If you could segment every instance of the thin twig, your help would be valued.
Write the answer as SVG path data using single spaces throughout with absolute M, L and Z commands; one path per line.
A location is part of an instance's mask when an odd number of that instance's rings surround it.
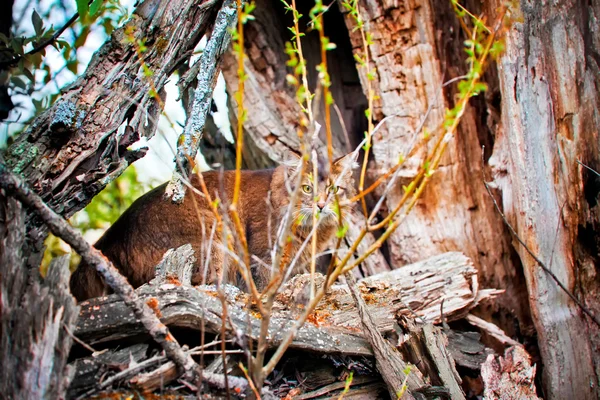
M 69 336 L 76 342 L 89 351 L 93 353 L 97 353 L 98 351 L 93 348 L 93 347 L 83 341 L 76 336 L 74 334 L 69 328 L 67 325 L 63 323 L 63 327 Z

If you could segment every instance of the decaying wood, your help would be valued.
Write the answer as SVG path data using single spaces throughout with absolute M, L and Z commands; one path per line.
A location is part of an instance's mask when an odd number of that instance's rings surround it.
M 450 329 L 447 333 L 449 342 L 448 345 L 448 349 L 457 365 L 468 368 L 472 370 L 479 370 L 481 366 L 486 360 L 488 355 L 493 353 L 493 350 L 485 347 L 481 342 L 481 334 L 477 332 L 457 332 Z
M 600 76 L 599 61 L 600 3 L 596 0 L 585 3 L 572 0 L 557 2 L 521 2 L 519 13 L 505 37 L 506 50 L 499 62 L 502 115 L 502 127 L 497 131 L 491 163 L 495 185 L 501 190 L 501 205 L 509 221 L 519 236 L 536 255 L 571 292 L 596 315 L 600 317 L 600 289 L 597 273 L 599 207 L 597 175 L 580 165 L 578 161 L 598 171 L 600 164 L 599 130 L 600 122 Z M 600 392 L 597 384 L 589 385 L 599 380 L 600 351 L 600 329 L 590 321 L 527 252 L 522 246 L 517 245 L 527 283 L 529 304 L 535 325 L 543 366 L 544 395 L 550 398 L 597 399 Z M 491 16 L 500 2 L 493 1 L 488 3 Z
M 180 372 L 193 375 L 196 371 L 196 364 L 190 355 L 184 353 L 178 343 L 148 304 L 142 301 L 128 281 L 101 252 L 89 244 L 78 231 L 74 228 L 64 219 L 51 210 L 47 204 L 25 184 L 23 180 L 7 169 L 5 165 L 0 162 L 0 186 L 8 195 L 13 196 L 25 205 L 46 224 L 52 233 L 66 242 L 79 254 L 86 263 L 96 269 L 105 282 L 120 298 L 141 323 L 146 331 L 163 349 L 170 359 L 174 361 Z M 64 290 L 62 282 L 50 282 Z M 68 290 L 68 297 L 72 303 L 73 299 Z M 21 299 L 15 295 L 14 299 Z
M 481 329 L 504 345 L 515 346 L 521 346 L 521 344 L 513 339 L 512 339 L 505 334 L 505 332 L 495 325 L 471 314 L 468 314 L 465 319 L 472 325 Z
M 80 394 L 89 387 L 94 387 L 105 382 L 97 379 L 106 373 L 111 368 L 118 371 L 122 369 L 130 368 L 132 364 L 136 364 L 145 359 L 148 348 L 148 344 L 141 343 L 122 349 L 110 350 L 87 357 L 76 360 L 73 365 L 75 372 L 71 385 L 69 386 L 68 397 L 73 398 Z
M 531 359 L 522 346 L 508 348 L 505 352 L 504 357 L 497 357 L 490 355 L 482 367 L 481 373 L 484 381 L 485 388 L 484 395 L 486 400 L 538 400 L 539 398 L 536 393 L 535 382 L 536 366 L 531 364 Z
M 164 255 L 162 260 L 155 268 L 155 277 L 150 283 L 153 285 L 158 285 L 169 282 L 175 281 L 183 285 L 191 285 L 192 272 L 196 261 L 193 248 L 189 243 L 176 249 L 169 249 Z
M 476 272 L 469 259 L 458 253 L 447 253 L 404 268 L 361 280 L 356 289 L 363 300 L 363 315 L 373 314 L 373 329 L 392 334 L 396 321 L 414 317 L 413 312 L 421 319 L 440 320 L 439 300 L 445 298 L 445 318 L 453 319 L 464 315 L 482 299 L 494 293 L 489 291 L 478 291 Z M 213 286 L 190 287 L 189 273 L 194 262 L 192 249 L 186 245 L 167 253 L 157 268 L 157 277 L 149 284 L 137 289 L 140 298 L 155 305 L 155 310 L 167 325 L 200 330 L 203 323 L 205 332 L 219 334 L 222 322 L 222 304 Z M 347 285 L 336 285 L 299 333 L 290 349 L 308 350 L 312 353 L 332 355 L 373 356 L 372 347 L 362 332 L 362 323 Z M 407 382 L 420 391 L 411 391 L 413 397 L 418 398 L 436 393 L 446 393 L 460 399 L 452 358 L 446 351 L 447 341 L 440 329 L 416 327 L 406 332 L 420 342 L 421 354 L 413 352 L 410 361 L 422 367 L 426 357 L 431 366 L 426 372 L 434 374 L 433 387 L 424 384 L 420 371 L 413 367 Z M 117 296 L 112 295 L 83 302 L 81 316 L 76 333 L 82 340 L 94 344 L 137 336 L 144 331 L 131 312 Z M 140 390 L 152 391 L 169 384 L 180 376 L 174 364 L 161 355 L 139 362 L 92 387 L 82 388 L 88 394 L 96 393 L 120 381 Z M 278 296 L 267 343 L 271 347 L 276 346 L 301 312 L 302 303 L 309 278 L 309 274 L 297 276 L 287 283 Z M 225 286 L 230 324 L 226 327 L 232 337 L 239 339 L 246 335 L 256 340 L 260 331 L 260 321 L 254 312 L 247 313 L 248 295 L 231 286 Z M 481 363 L 483 347 L 475 337 L 470 342 L 449 346 L 459 360 L 465 360 L 479 369 L 471 353 L 477 353 Z M 201 373 L 210 386 L 215 387 L 223 375 L 209 367 Z M 248 388 L 237 378 L 230 375 L 230 387 L 237 387 L 241 393 Z M 399 374 L 406 362 L 392 364 L 388 372 Z M 380 337 L 381 342 L 399 357 L 399 353 Z M 410 304 L 414 311 L 407 311 L 402 302 Z M 197 349 L 185 350 L 186 354 L 198 354 Z M 394 387 L 392 394 L 401 387 L 404 380 L 400 378 L 400 386 Z M 357 368 L 359 364 L 353 362 L 346 368 Z M 317 285 L 322 284 L 324 278 L 318 275 Z M 205 354 L 215 354 L 219 352 L 204 350 Z M 429 307 L 438 308 L 436 316 Z M 218 356 L 213 364 L 221 364 Z M 420 379 L 417 385 L 409 380 Z M 464 296 L 463 300 L 452 300 L 457 297 Z M 359 397 L 360 390 L 352 394 Z M 216 345 L 213 341 L 206 346 Z
M 428 321 L 440 322 L 440 301 L 444 298 L 444 315 L 449 321 L 465 315 L 482 300 L 497 295 L 497 290 L 478 290 L 475 269 L 467 258 L 459 253 L 447 253 L 406 267 L 361 280 L 358 285 L 376 325 L 381 332 L 392 332 L 398 316 L 415 314 Z M 362 325 L 346 285 L 336 285 L 322 301 L 308 323 L 300 330 L 291 347 L 318 352 L 364 355 L 372 355 L 370 347 L 360 334 Z M 207 332 L 220 333 L 222 308 L 214 288 L 209 286 L 191 287 L 169 283 L 158 286 L 144 285 L 136 291 L 144 302 L 153 299 L 166 325 L 200 329 L 203 322 Z M 145 332 L 119 296 L 112 295 L 94 299 L 81 303 L 82 309 L 76 332 L 77 336 L 91 344 L 124 338 Z M 303 297 L 306 282 L 310 279 L 308 275 L 299 275 L 287 283 L 276 299 L 269 335 L 269 346 L 276 346 L 302 310 L 297 301 Z M 260 320 L 251 314 L 249 318 L 246 313 L 246 295 L 233 286 L 227 286 L 228 313 L 236 331 L 247 334 L 256 341 L 260 330 Z M 409 305 L 413 311 L 409 311 L 405 305 Z M 251 326 L 246 330 L 248 320 Z
M 437 369 L 438 374 L 445 388 L 447 388 L 451 399 L 466 399 L 460 385 L 462 381 L 456 369 L 454 360 L 447 349 L 448 343 L 448 339 L 441 329 L 432 325 L 434 324 L 428 323 L 423 326 L 422 329 L 426 347 Z
M 149 138 L 155 133 L 156 119 L 162 110 L 153 93 L 161 94 L 168 79 L 177 66 L 189 57 L 212 19 L 214 1 L 208 0 L 204 5 L 195 0 L 180 0 L 170 1 L 146 0 L 137 7 L 131 19 L 121 28 L 116 30 L 108 41 L 96 52 L 87 69 L 61 96 L 51 108 L 36 118 L 25 132 L 20 135 L 6 153 L 6 162 L 13 171 L 22 175 L 28 183 L 54 211 L 67 218 L 83 207 L 132 162 L 142 157 L 145 151 L 127 150 L 141 136 Z M 46 230 L 38 221 L 28 224 L 28 235 L 32 238 L 35 249 L 41 249 Z M 143 63 L 153 74 L 149 77 L 142 66 L 137 47 L 139 39 L 149 44 L 143 55 Z M 125 122 L 128 127 L 123 132 L 119 129 Z
M 74 330 L 76 320 L 79 310 L 69 290 L 69 257 L 65 256 L 55 259 L 50 265 L 45 279 L 40 278 L 39 269 L 27 269 L 23 246 L 26 237 L 24 224 L 25 216 L 21 204 L 14 199 L 5 197 L 0 192 L 0 243 L 0 366 L 0 397 L 10 399 L 46 399 L 63 398 L 70 382 L 72 369 L 66 365 L 72 339 L 66 330 Z
M 408 399 L 420 399 L 424 397 L 417 391 L 425 386 L 424 378 L 418 369 L 407 371 L 408 364 L 402 357 L 396 348 L 392 346 L 390 342 L 386 341 L 378 330 L 370 314 L 366 309 L 366 304 L 356 286 L 356 280 L 350 271 L 345 276 L 352 296 L 355 302 L 357 310 L 363 326 L 363 333 L 372 347 L 376 362 L 377 368 L 387 385 L 391 398 L 399 397 L 399 393 L 404 393 L 404 397 Z
M 431 178 L 418 204 L 402 224 L 387 241 L 390 265 L 394 268 L 446 251 L 461 251 L 474 260 L 483 286 L 507 290 L 507 295 L 489 305 L 490 314 L 500 315 L 503 329 L 513 335 L 516 318 L 521 325 L 521 332 L 527 331 L 530 325 L 524 279 L 520 273 L 518 259 L 512 255 L 510 238 L 481 183 L 474 179 L 482 169 L 481 144 L 493 143 L 493 134 L 487 126 L 493 123 L 487 103 L 475 101 L 462 118 L 458 134 L 451 141 L 439 167 Z M 441 90 L 443 82 L 466 74 L 461 29 L 450 2 L 443 0 L 421 0 L 397 2 L 380 0 L 358 1 L 361 16 L 372 39 L 368 48 L 375 79 L 370 82 L 377 97 L 373 114 L 376 123 L 388 118 L 383 126 L 373 137 L 371 162 L 368 169 L 371 179 L 376 179 L 398 162 L 399 153 L 406 156 L 424 117 L 429 109 L 424 128 L 433 133 L 443 124 L 445 107 L 452 108 L 455 89 L 453 84 Z M 405 160 L 399 181 L 390 193 L 385 203 L 388 209 L 393 208 L 404 194 L 402 186 L 408 184 L 425 158 L 422 150 Z M 345 20 L 354 54 L 364 59 L 361 35 L 356 28 L 354 18 L 346 13 Z M 364 68 L 357 68 L 365 93 L 368 79 Z M 472 1 L 464 4 L 477 15 L 478 2 Z M 490 81 L 489 86 L 491 91 L 498 85 Z M 382 186 L 376 195 L 381 195 Z

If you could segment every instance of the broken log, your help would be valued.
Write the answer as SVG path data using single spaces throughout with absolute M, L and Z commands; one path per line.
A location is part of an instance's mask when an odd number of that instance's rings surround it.
M 489 289 L 478 290 L 476 271 L 469 259 L 460 253 L 446 253 L 399 269 L 369 277 L 358 282 L 358 287 L 367 305 L 367 309 L 381 333 L 392 332 L 398 317 L 416 315 L 426 321 L 434 323 L 440 322 L 440 304 L 444 298 L 444 318 L 448 320 L 458 319 L 464 316 L 482 300 L 503 292 Z M 349 355 L 372 355 L 371 347 L 363 337 L 361 322 L 348 289 L 345 285 L 334 285 L 293 341 L 291 347 L 321 353 L 337 353 Z M 137 289 L 138 295 L 145 301 L 156 305 L 155 311 L 160 314 L 163 322 L 169 326 L 189 328 L 199 330 L 203 324 L 206 332 L 219 333 L 221 329 L 222 305 L 213 286 L 201 286 L 194 288 L 183 282 L 177 280 L 157 285 L 145 285 Z M 118 340 L 145 332 L 129 309 L 118 296 L 110 295 L 81 303 L 81 312 L 76 331 L 78 337 L 91 344 Z M 304 295 L 304 288 L 310 277 L 306 275 L 300 275 L 287 282 L 282 291 L 277 297 L 269 333 L 268 346 L 277 346 L 302 310 L 301 299 Z M 230 323 L 227 327 L 228 331 L 257 340 L 260 330 L 260 319 L 252 311 L 247 315 L 247 295 L 235 287 L 225 285 Z M 317 284 L 323 281 L 323 277 L 317 277 Z

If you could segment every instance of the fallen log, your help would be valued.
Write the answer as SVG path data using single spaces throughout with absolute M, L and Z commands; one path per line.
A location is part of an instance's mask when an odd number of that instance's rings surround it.
M 458 387 L 447 389 L 448 383 L 454 370 L 452 358 L 441 349 L 446 339 L 439 329 L 428 336 L 418 332 L 431 328 L 432 323 L 463 318 L 481 301 L 503 292 L 491 289 L 479 290 L 476 271 L 470 260 L 460 253 L 446 253 L 396 270 L 383 273 L 360 280 L 355 287 L 363 300 L 364 313 L 370 315 L 377 330 L 382 334 L 398 332 L 400 322 L 410 337 L 414 337 L 424 356 L 433 360 L 427 375 L 448 371 L 435 387 L 422 386 L 423 394 L 436 390 L 459 393 Z M 191 246 L 187 245 L 166 253 L 160 264 L 156 267 L 157 275 L 153 281 L 136 290 L 141 299 L 148 304 L 165 325 L 216 334 L 221 331 L 223 306 L 214 286 L 192 287 L 190 282 L 191 272 L 195 260 Z M 373 356 L 371 345 L 364 335 L 361 320 L 348 285 L 334 285 L 297 335 L 290 347 L 315 353 L 341 356 Z M 110 295 L 80 303 L 81 311 L 75 335 L 81 340 L 92 345 L 131 338 L 146 333 L 129 309 L 118 296 Z M 107 388 L 117 382 L 128 382 L 129 386 L 139 390 L 152 391 L 177 379 L 178 375 L 174 364 L 167 361 L 164 356 L 155 355 L 93 385 L 85 383 L 70 393 L 93 393 Z M 285 284 L 276 300 L 268 334 L 267 346 L 276 347 L 302 311 L 307 299 L 309 275 L 298 275 Z M 260 333 L 260 314 L 252 307 L 247 294 L 232 286 L 224 285 L 228 322 L 226 329 L 229 335 L 243 347 L 246 340 L 257 340 Z M 453 331 L 449 331 L 450 345 L 448 349 L 458 360 L 473 358 L 468 348 L 465 355 L 464 346 L 452 346 Z M 416 319 L 424 324 L 406 330 L 406 321 Z M 92 364 L 97 370 L 97 362 L 93 356 L 84 365 Z M 322 285 L 325 277 L 317 275 L 316 286 Z M 409 377 L 416 378 L 420 373 L 415 368 Z M 477 366 L 477 360 L 471 360 L 469 366 Z M 206 354 L 215 354 L 210 351 L 202 350 Z M 186 353 L 194 354 L 194 348 Z M 241 350 L 229 350 L 232 354 Z
M 482 290 L 478 288 L 476 270 L 469 259 L 460 253 L 447 253 L 392 271 L 383 273 L 360 280 L 358 287 L 376 326 L 381 333 L 392 332 L 398 318 L 419 316 L 424 321 L 435 323 L 441 322 L 440 304 L 444 300 L 444 318 L 449 321 L 462 318 L 482 300 L 496 296 L 503 291 L 488 289 Z M 335 285 L 323 300 L 293 341 L 291 347 L 321 353 L 336 353 L 350 355 L 372 355 L 371 347 L 362 335 L 361 321 L 347 286 Z M 221 329 L 222 303 L 217 297 L 215 288 L 211 286 L 192 287 L 182 279 L 159 279 L 157 285 L 147 284 L 137 289 L 138 295 L 152 307 L 166 325 L 200 330 L 203 324 L 206 332 L 219 333 Z M 80 304 L 81 311 L 76 330 L 77 337 L 90 344 L 122 339 L 145 332 L 129 309 L 118 296 L 111 295 L 90 300 Z M 287 282 L 276 301 L 269 331 L 268 345 L 274 347 L 278 345 L 303 308 L 306 283 L 310 279 L 308 275 L 300 275 Z M 230 322 L 226 328 L 235 337 L 245 336 L 257 341 L 260 330 L 260 320 L 256 312 L 247 309 L 247 295 L 235 287 L 226 285 L 227 306 Z M 323 277 L 317 277 L 317 285 L 322 283 Z M 181 247 L 176 253 L 184 251 Z

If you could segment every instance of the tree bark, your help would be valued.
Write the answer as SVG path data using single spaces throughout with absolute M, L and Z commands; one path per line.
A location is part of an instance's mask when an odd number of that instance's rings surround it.
M 3 223 L 0 227 L 0 364 L 0 397 L 8 399 L 59 399 L 64 397 L 70 382 L 70 367 L 66 365 L 73 338 L 68 333 L 74 331 L 79 309 L 70 293 L 68 286 L 69 278 L 68 257 L 57 258 L 51 263 L 46 278 L 41 280 L 38 269 L 30 269 L 26 267 L 26 261 L 22 249 L 26 236 L 24 224 L 25 214 L 20 203 L 13 199 L 7 199 L 0 194 L 0 219 Z
M 600 85 L 600 1 L 585 2 L 565 0 L 551 3 L 521 1 L 521 21 L 515 21 L 506 36 L 506 52 L 499 61 L 500 87 L 502 91 L 502 127 L 498 130 L 491 162 L 495 182 L 502 191 L 502 203 L 507 217 L 525 243 L 545 264 L 596 316 L 600 315 L 600 288 L 597 273 L 599 243 L 597 234 L 599 219 L 597 196 L 600 189 L 598 175 L 582 166 L 578 161 L 596 170 L 600 167 L 598 126 L 600 122 L 598 89 Z M 523 263 L 532 315 L 538 335 L 538 341 L 542 359 L 545 396 L 558 399 L 567 398 L 589 399 L 597 398 L 600 373 L 600 331 L 519 245 L 518 250 Z
M 145 150 L 131 151 L 127 147 L 143 136 L 149 138 L 153 136 L 161 106 L 154 93 L 164 96 L 163 87 L 177 66 L 187 60 L 211 21 L 214 2 L 210 0 L 200 5 L 191 0 L 164 1 L 147 0 L 136 9 L 133 17 L 124 27 L 115 31 L 111 37 L 94 56 L 85 73 L 66 89 L 60 99 L 48 110 L 36 118 L 27 130 L 19 136 L 8 150 L 5 157 L 7 164 L 14 172 L 19 173 L 53 210 L 67 218 L 82 208 L 111 181 L 123 172 L 127 166 L 144 155 Z M 31 252 L 41 248 L 47 230 L 36 220 L 27 224 L 34 248 Z M 144 38 L 148 51 L 140 53 L 136 41 Z M 147 77 L 141 62 L 154 74 Z

